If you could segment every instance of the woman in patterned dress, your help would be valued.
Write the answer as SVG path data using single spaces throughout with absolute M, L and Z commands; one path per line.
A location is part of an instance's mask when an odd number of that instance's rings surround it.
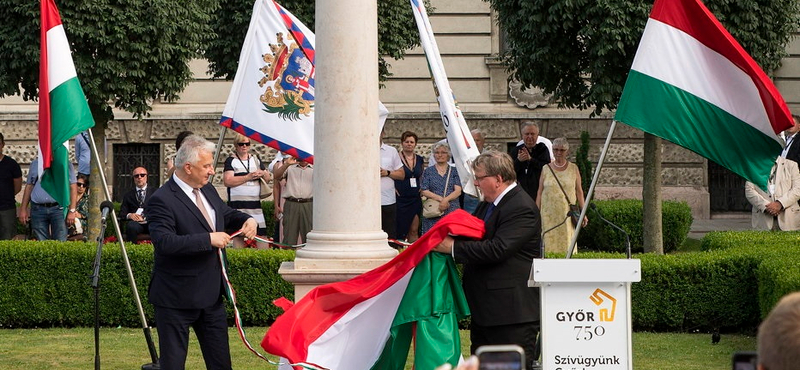
M 449 166 L 450 152 L 448 144 L 444 143 L 435 143 L 432 149 L 434 155 L 435 165 L 426 168 L 423 173 L 421 185 L 421 194 L 431 199 L 439 201 L 439 209 L 444 212 L 442 216 L 433 218 L 422 218 L 422 222 L 421 234 L 425 233 L 442 217 L 459 208 L 458 198 L 462 191 L 461 183 L 456 168 Z
M 540 178 L 538 192 L 536 198 L 536 203 L 540 210 L 543 232 L 556 227 L 544 234 L 545 252 L 551 252 L 566 253 L 574 233 L 575 229 L 567 215 L 570 204 L 576 204 L 582 208 L 584 204 L 584 195 L 581 185 L 581 177 L 577 166 L 567 160 L 569 144 L 565 137 L 553 139 L 553 146 L 554 160 L 543 168 Z M 583 227 L 588 223 L 588 218 L 583 218 Z

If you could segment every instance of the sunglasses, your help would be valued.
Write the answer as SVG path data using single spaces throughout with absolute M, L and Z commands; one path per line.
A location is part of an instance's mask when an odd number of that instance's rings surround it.
M 147 174 L 134 174 L 133 177 L 136 178 L 141 178 L 146 177 L 149 175 Z
M 249 146 L 252 144 L 250 142 L 246 142 L 244 143 L 238 143 L 236 144 L 240 147 Z
M 86 184 L 84 183 L 78 182 L 75 184 L 79 187 L 86 187 Z

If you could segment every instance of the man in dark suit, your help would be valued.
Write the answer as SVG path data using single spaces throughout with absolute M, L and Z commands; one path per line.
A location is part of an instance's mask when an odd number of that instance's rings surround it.
M 793 121 L 794 125 L 788 129 L 784 130 L 784 136 L 786 141 L 786 145 L 781 155 L 783 157 L 794 161 L 800 165 L 800 142 L 795 142 L 800 140 L 800 136 L 797 135 L 797 132 L 800 131 L 800 116 L 796 115 L 793 115 Z
M 222 298 L 225 291 L 220 261 L 219 250 L 223 251 L 232 238 L 226 231 L 241 229 L 245 238 L 255 237 L 257 222 L 246 214 L 228 207 L 208 180 L 214 173 L 213 158 L 214 144 L 194 134 L 184 141 L 175 158 L 176 169 L 172 178 L 152 195 L 145 213 L 150 225 L 150 233 L 154 248 L 154 263 L 149 292 L 149 300 L 154 306 L 161 355 L 160 364 L 162 370 L 184 369 L 189 337 L 189 327 L 193 328 L 198 338 L 207 369 L 212 370 L 231 369 L 225 306 Z
M 498 344 L 518 344 L 525 350 L 528 370 L 539 355 L 534 348 L 540 325 L 538 288 L 528 287 L 527 283 L 533 259 L 539 257 L 541 226 L 539 211 L 531 197 L 517 184 L 512 160 L 509 155 L 495 151 L 487 151 L 476 158 L 472 165 L 475 177 L 475 183 L 484 196 L 474 215 L 485 220 L 486 231 L 482 240 L 458 240 L 447 236 L 434 250 L 444 253 L 451 253 L 456 262 L 464 264 L 463 285 L 472 315 L 470 331 L 472 353 L 481 345 Z
M 139 234 L 149 234 L 148 223 L 144 216 L 145 205 L 155 191 L 156 187 L 148 187 L 148 171 L 143 167 L 137 167 L 131 172 L 135 187 L 123 196 L 119 216 L 126 223 L 126 229 L 125 236 L 127 241 L 136 242 Z
M 543 166 L 551 162 L 550 152 L 546 145 L 542 142 L 538 142 L 539 132 L 538 124 L 531 121 L 526 121 L 521 123 L 520 128 L 520 133 L 522 137 L 523 143 L 517 146 L 510 154 L 512 156 L 515 173 L 520 186 L 524 189 L 531 198 L 535 198 L 537 195 L 540 178 Z

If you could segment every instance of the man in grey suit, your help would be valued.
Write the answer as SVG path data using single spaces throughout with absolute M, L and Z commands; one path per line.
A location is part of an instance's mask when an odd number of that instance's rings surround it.
M 464 264 L 463 281 L 464 291 L 472 313 L 470 332 L 472 353 L 481 345 L 498 344 L 518 344 L 525 350 L 527 369 L 532 368 L 532 362 L 539 357 L 534 347 L 540 326 L 539 293 L 537 288 L 528 287 L 527 283 L 533 259 L 540 255 L 541 224 L 539 211 L 531 197 L 517 184 L 513 161 L 508 154 L 495 151 L 487 151 L 477 157 L 472 164 L 476 184 L 484 196 L 474 215 L 485 220 L 486 231 L 482 240 L 460 240 L 447 237 L 433 250 L 451 254 L 456 262 Z
M 154 263 L 148 299 L 154 306 L 161 355 L 160 364 L 162 370 L 184 369 L 189 337 L 189 327 L 193 328 L 197 335 L 207 370 L 231 370 L 231 361 L 228 341 L 226 311 L 222 298 L 225 291 L 218 251 L 230 242 L 231 237 L 226 231 L 242 230 L 246 239 L 256 236 L 257 222 L 246 214 L 228 207 L 209 182 L 209 177 L 214 174 L 213 158 L 214 144 L 199 136 L 194 135 L 185 139 L 174 160 L 176 168 L 173 177 L 152 195 L 145 211 L 154 248 Z

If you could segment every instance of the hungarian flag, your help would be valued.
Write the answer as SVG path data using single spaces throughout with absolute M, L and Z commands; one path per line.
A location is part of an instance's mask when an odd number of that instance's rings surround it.
M 261 346 L 269 353 L 282 357 L 293 364 L 310 368 L 322 368 L 336 370 L 403 369 L 412 343 L 414 344 L 414 369 L 432 369 L 446 362 L 456 365 L 461 357 L 461 345 L 457 321 L 469 314 L 468 308 L 452 256 L 429 252 L 449 234 L 467 238 L 479 238 L 485 233 L 483 222 L 460 209 L 446 216 L 414 244 L 386 264 L 347 281 L 329 284 L 315 288 L 278 318 L 265 335 Z
M 782 141 L 777 134 L 792 126 L 792 118 L 788 107 L 770 79 L 705 6 L 698 0 L 656 0 L 647 23 L 615 116 L 616 120 L 675 143 L 723 166 L 753 183 L 765 189 L 771 168 L 782 149 Z
M 84 130 L 91 128 L 94 124 L 86 99 L 76 73 L 69 46 L 59 13 L 53 0 L 41 0 L 41 32 L 39 90 L 39 174 L 42 187 L 49 194 L 62 206 L 68 207 L 70 199 L 68 140 Z

